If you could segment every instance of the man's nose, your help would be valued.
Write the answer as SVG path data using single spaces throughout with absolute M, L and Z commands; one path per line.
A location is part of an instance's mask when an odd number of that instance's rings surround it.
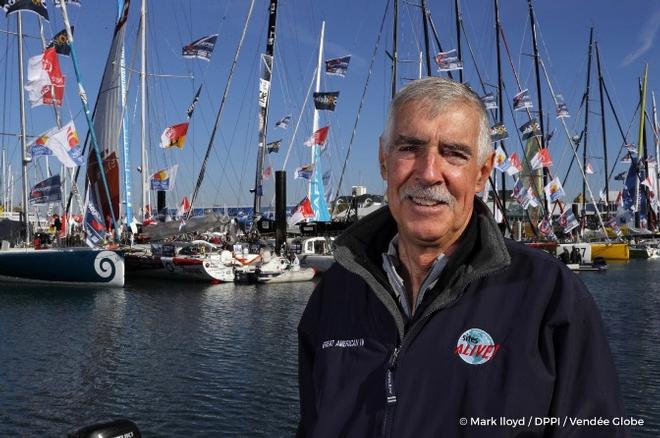
M 442 181 L 442 158 L 439 153 L 435 148 L 427 148 L 422 151 L 421 150 L 416 160 L 416 176 L 422 181 L 428 184 L 435 184 Z

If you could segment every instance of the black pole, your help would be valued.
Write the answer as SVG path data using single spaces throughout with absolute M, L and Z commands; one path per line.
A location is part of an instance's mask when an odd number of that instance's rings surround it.
M 606 129 L 604 107 L 604 82 L 602 74 L 598 43 L 596 41 L 595 46 L 597 65 L 599 80 L 600 108 L 603 144 L 605 177 L 605 192 L 606 214 L 605 219 L 608 220 L 610 211 L 609 202 L 609 195 L 608 160 Z
M 278 255 L 281 255 L 280 251 L 284 243 L 286 243 L 286 171 L 275 171 L 275 213 L 276 241 L 275 250 Z
M 583 147 L 583 169 L 586 169 L 587 157 L 588 131 L 589 108 L 590 92 L 591 67 L 593 39 L 593 26 L 590 30 L 589 46 L 588 51 L 588 59 L 587 78 L 585 94 L 585 119 L 583 135 L 584 144 Z M 582 189 L 582 217 L 584 218 L 586 214 L 586 180 L 583 178 Z
M 494 3 L 495 9 L 496 31 L 496 51 L 497 55 L 498 87 L 498 121 L 503 124 L 504 118 L 504 111 L 502 74 L 500 40 L 500 28 L 499 5 L 499 0 L 495 0 Z M 506 208 L 506 173 L 502 171 L 501 180 L 501 188 L 502 186 L 501 195 L 502 203 Z M 506 210 L 503 210 L 503 215 L 506 216 Z M 502 145 L 503 141 L 500 142 Z
M 398 30 L 398 8 L 399 0 L 394 0 L 393 28 L 393 45 L 392 68 L 392 72 L 391 95 L 393 99 L 396 94 L 397 88 L 397 73 L 398 55 L 397 51 L 398 47 L 398 42 L 397 38 Z
M 541 135 L 536 137 L 540 149 L 544 148 L 545 135 L 545 131 L 543 117 L 542 92 L 541 89 L 539 65 L 539 56 L 536 35 L 535 20 L 532 3 L 532 0 L 528 0 L 531 28 L 535 67 L 535 71 L 537 94 L 537 98 L 539 110 L 538 120 L 540 127 Z M 543 186 L 545 187 L 548 182 L 548 169 L 543 166 Z M 545 211 L 549 212 L 550 210 L 547 197 L 544 195 Z
M 428 28 L 428 20 L 427 16 L 428 12 L 427 4 L 427 0 L 422 0 L 421 3 L 424 35 L 425 53 L 427 72 L 427 76 L 432 76 L 432 69 L 430 55 L 429 35 Z
M 461 23 L 460 0 L 455 0 L 456 23 L 457 49 L 457 56 L 460 61 L 463 61 L 462 55 L 461 44 Z M 459 81 L 463 84 L 463 69 L 459 69 Z
M 259 140 L 257 163 L 255 175 L 253 210 L 253 216 L 256 217 L 261 209 L 261 198 L 263 194 L 263 190 L 262 186 L 263 180 L 263 168 L 266 152 L 266 143 L 268 116 L 268 110 L 270 94 L 270 88 L 266 93 L 265 97 L 260 96 L 259 121 Z M 263 61 L 261 78 L 270 85 L 272 81 L 273 58 L 275 38 L 277 9 L 277 0 L 270 0 L 269 7 L 268 33 L 265 54 L 262 58 Z

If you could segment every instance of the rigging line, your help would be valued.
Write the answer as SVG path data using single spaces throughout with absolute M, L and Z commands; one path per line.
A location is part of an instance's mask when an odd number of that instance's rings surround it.
M 439 52 L 443 52 L 444 51 L 440 42 L 439 36 L 430 12 L 430 9 L 427 15 L 427 16 L 430 26 Z M 449 78 L 453 80 L 453 76 L 450 70 L 446 72 L 448 74 Z
M 297 134 L 300 123 L 304 113 L 304 109 L 307 105 L 308 100 L 313 86 L 316 73 L 317 68 L 315 68 L 304 101 L 293 133 L 290 140 L 284 162 L 282 165 L 281 170 L 285 170 L 292 148 L 294 142 Z
M 337 184 L 337 188 L 334 199 L 338 198 L 343 180 L 347 164 L 355 137 L 362 108 L 364 103 L 369 82 L 373 71 L 373 67 L 380 44 L 388 9 L 390 4 L 390 0 L 387 1 L 383 15 L 377 40 L 373 51 L 367 76 L 361 99 L 353 128 L 343 164 L 341 173 Z
M 208 158 L 213 147 L 214 140 L 224 107 L 227 95 L 236 66 L 237 62 L 247 31 L 249 22 L 253 11 L 255 0 L 251 0 L 250 6 L 242 33 L 231 67 L 227 83 L 224 91 L 211 136 L 204 159 L 201 166 L 197 182 L 193 192 L 192 198 L 190 203 L 191 207 L 187 216 L 187 220 L 191 215 L 193 206 L 204 178 L 204 176 L 206 169 Z
M 500 26 L 500 34 L 502 38 L 502 42 L 504 43 L 505 51 L 513 72 L 516 81 L 518 92 L 522 91 L 520 80 L 517 72 L 514 66 L 507 40 L 502 26 Z M 516 128 L 516 132 L 520 140 L 521 147 L 523 148 L 523 153 L 524 159 L 528 166 L 531 168 L 528 157 L 526 156 L 525 149 L 523 145 L 519 130 Z M 511 106 L 511 100 L 507 92 L 507 100 L 510 110 L 510 114 L 515 114 Z M 526 112 L 530 121 L 533 119 L 529 108 L 526 108 Z M 531 184 L 536 195 L 541 195 L 537 189 L 536 184 Z M 539 137 L 535 137 L 537 141 L 538 148 L 542 150 L 542 145 Z M 545 203 L 541 203 L 542 210 L 545 216 L 546 213 L 545 208 Z M 502 88 L 506 91 L 506 87 Z M 552 176 L 549 172 L 549 176 L 552 177 Z
M 589 193 L 601 226 L 605 234 L 605 238 L 609 242 L 606 230 L 592 190 L 587 178 L 585 171 L 579 159 L 577 152 L 577 147 L 573 144 L 571 135 L 565 122 L 564 118 L 559 118 L 566 134 L 570 147 L 583 179 L 584 179 L 586 187 Z M 546 81 L 552 96 L 556 107 L 557 105 L 557 100 L 545 66 L 541 58 L 539 59 L 541 66 L 543 69 Z M 558 203 L 555 203 L 552 210 L 553 215 Z M 564 182 L 562 185 L 565 184 L 568 173 L 567 173 Z

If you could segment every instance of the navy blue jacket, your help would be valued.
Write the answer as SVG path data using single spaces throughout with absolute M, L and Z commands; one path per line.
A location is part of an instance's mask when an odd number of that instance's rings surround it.
M 397 229 L 387 206 L 360 221 L 336 240 L 335 263 L 313 292 L 299 325 L 299 375 L 301 414 L 297 436 L 302 437 L 580 437 L 611 437 L 628 436 L 624 427 L 578 425 L 574 422 L 601 417 L 610 421 L 623 415 L 618 380 L 598 310 L 582 282 L 560 262 L 543 252 L 503 238 L 482 202 L 476 201 L 472 221 L 434 289 L 427 294 L 412 320 L 405 323 L 382 268 L 381 256 Z

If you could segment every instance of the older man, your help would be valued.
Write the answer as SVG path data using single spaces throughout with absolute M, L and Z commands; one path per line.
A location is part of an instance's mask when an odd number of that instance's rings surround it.
M 551 256 L 503 238 L 486 207 L 474 195 L 482 190 L 492 169 L 493 151 L 489 142 L 487 113 L 478 96 L 464 85 L 442 78 L 428 78 L 410 83 L 393 100 L 379 148 L 380 172 L 386 181 L 389 205 L 358 222 L 336 240 L 335 263 L 312 294 L 299 326 L 299 374 L 301 409 L 298 437 L 365 437 L 552 436 L 626 436 L 626 430 L 610 426 L 588 427 L 576 420 L 596 418 L 610 419 L 623 414 L 617 378 L 598 311 L 581 281 Z

